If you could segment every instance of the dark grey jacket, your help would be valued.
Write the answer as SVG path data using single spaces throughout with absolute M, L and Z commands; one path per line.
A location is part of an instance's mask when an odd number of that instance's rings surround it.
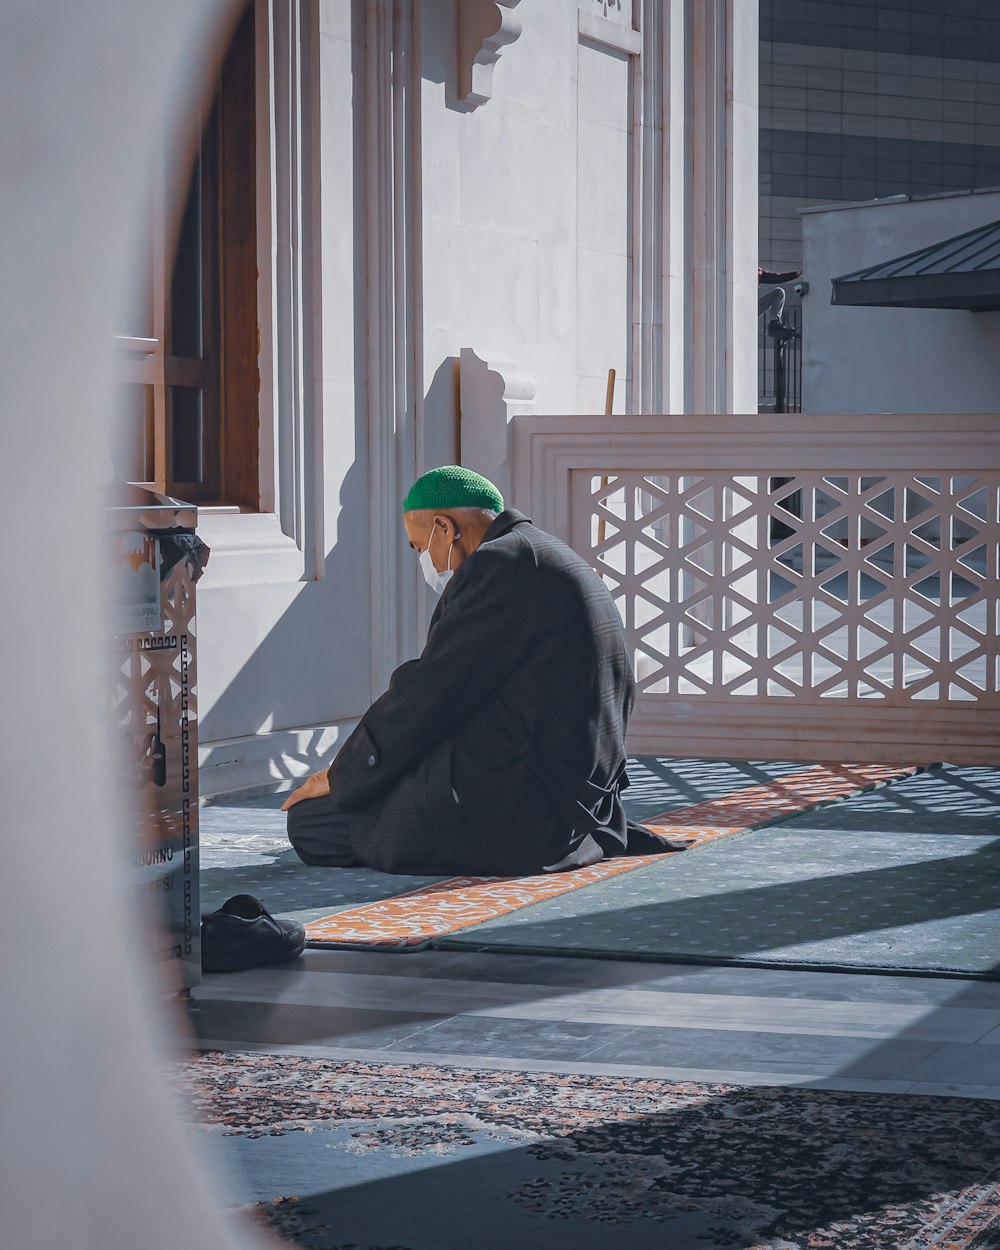
M 370 708 L 329 769 L 332 796 L 341 810 L 354 814 L 354 850 L 361 863 L 389 872 L 516 874 L 536 872 L 560 860 L 584 833 L 602 829 L 601 842 L 622 848 L 627 828 L 617 788 L 626 783 L 624 735 L 634 696 L 634 682 L 621 618 L 601 578 L 562 541 L 535 528 L 527 518 L 511 508 L 496 518 L 479 549 L 456 571 L 433 614 L 423 654 L 395 671 L 388 690 Z

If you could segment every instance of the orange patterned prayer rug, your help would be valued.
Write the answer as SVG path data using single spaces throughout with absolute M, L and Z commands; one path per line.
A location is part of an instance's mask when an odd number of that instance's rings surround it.
M 306 924 L 308 946 L 408 951 L 425 947 L 435 939 L 456 933 L 540 902 L 662 861 L 660 856 L 624 856 L 572 871 L 526 877 L 455 877 L 384 900 L 342 910 Z M 797 773 L 642 821 L 654 833 L 693 840 L 696 847 L 739 833 L 749 832 L 827 803 L 856 795 L 918 772 L 918 767 L 875 765 L 816 765 Z
M 800 773 L 791 774 L 760 785 L 740 790 L 719 799 L 711 800 L 646 819 L 642 823 L 654 832 L 668 838 L 685 837 L 699 845 L 737 833 L 752 831 L 830 802 L 841 800 L 915 774 L 919 768 L 881 765 L 816 765 Z
M 395 897 L 345 910 L 306 924 L 308 945 L 383 949 L 392 948 L 415 949 L 438 937 L 448 935 L 578 888 L 645 865 L 660 857 L 652 856 L 622 856 L 573 871 L 526 877 L 455 877 Z

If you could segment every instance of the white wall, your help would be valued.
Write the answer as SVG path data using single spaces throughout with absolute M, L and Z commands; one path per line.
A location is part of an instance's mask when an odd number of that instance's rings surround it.
M 863 308 L 831 305 L 832 279 L 931 245 L 1000 218 L 1000 192 L 980 192 L 963 195 L 887 201 L 849 207 L 803 211 L 804 275 L 810 287 L 803 299 L 803 411 L 810 413 L 894 413 L 989 412 L 1000 408 L 1000 312 L 974 313 L 962 310 Z
M 756 394 L 754 255 L 756 238 L 756 3 L 727 0 L 711 6 L 677 0 L 510 0 L 499 6 L 487 0 L 320 0 L 319 6 L 274 6 L 275 12 L 319 13 L 319 32 L 304 32 L 302 169 L 315 178 L 300 202 L 301 224 L 277 239 L 274 267 L 300 260 L 304 274 L 301 308 L 277 307 L 273 348 L 278 499 L 270 538 L 260 517 L 206 518 L 202 532 L 215 549 L 199 594 L 202 793 L 291 778 L 326 764 L 396 664 L 418 651 L 430 605 L 401 530 L 400 500 L 415 473 L 459 456 L 458 358 L 464 347 L 487 359 L 513 362 L 533 380 L 537 411 L 601 413 L 608 368 L 616 369 L 615 410 L 751 410 Z M 504 47 L 493 72 L 492 96 L 474 108 L 458 97 L 461 19 L 477 13 L 487 28 L 513 13 L 521 33 Z M 301 392 L 282 384 L 281 362 L 294 346 L 297 315 L 306 341 Z
M 425 448 L 427 464 L 450 457 L 459 417 L 454 367 L 462 347 L 484 359 L 511 362 L 534 379 L 539 413 L 600 413 L 604 410 L 607 370 L 616 369 L 615 411 L 752 411 L 756 404 L 757 5 L 754 0 L 724 0 L 710 6 L 675 0 L 566 0 L 518 5 L 524 33 L 504 50 L 494 72 L 494 98 L 472 112 L 463 112 L 454 99 L 455 0 L 442 0 L 425 11 L 423 42 L 425 78 L 421 104 L 423 137 Z
M 629 55 L 617 49 L 579 41 L 576 0 L 521 4 L 516 12 L 524 27 L 519 38 L 504 50 L 494 70 L 494 98 L 469 111 L 456 100 L 457 31 L 456 4 L 445 2 L 425 7 L 423 29 L 423 290 L 426 457 L 428 465 L 454 457 L 457 416 L 454 369 L 461 348 L 470 347 L 482 357 L 514 361 L 535 379 L 540 410 L 603 412 L 607 369 L 617 370 L 616 407 L 621 412 L 629 389 L 629 180 L 630 136 Z
M 272 553 L 251 551 L 234 571 L 233 554 L 259 519 L 254 517 L 205 518 L 200 529 L 214 551 L 198 593 L 200 738 L 202 745 L 202 793 L 208 794 L 315 770 L 330 759 L 338 742 L 370 703 L 370 562 L 365 371 L 365 267 L 363 217 L 362 113 L 354 105 L 360 91 L 363 27 L 345 0 L 325 0 L 318 6 L 319 30 L 303 29 L 301 70 L 307 113 L 302 139 L 304 165 L 314 162 L 318 183 L 305 188 L 300 235 L 285 242 L 288 252 L 300 248 L 304 272 L 304 378 L 279 396 L 279 405 L 302 404 L 301 413 L 278 412 L 278 419 L 297 423 L 295 436 L 279 449 L 278 487 L 303 495 L 299 564 L 275 565 Z M 280 303 L 275 310 L 280 356 L 295 309 Z

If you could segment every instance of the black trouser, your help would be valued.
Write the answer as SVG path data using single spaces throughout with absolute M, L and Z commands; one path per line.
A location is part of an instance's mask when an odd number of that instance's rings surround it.
M 355 866 L 360 863 L 354 851 L 351 834 L 357 818 L 340 810 L 332 795 L 301 800 L 287 811 L 287 831 L 290 843 L 301 860 L 307 865 L 341 867 Z
M 361 864 L 353 848 L 352 833 L 358 817 L 340 810 L 332 795 L 298 801 L 287 813 L 287 829 L 289 841 L 304 864 L 315 866 L 348 867 Z M 636 822 L 628 821 L 628 844 L 624 848 L 615 837 L 595 835 L 606 855 L 640 855 L 661 854 L 688 845 L 684 840 L 671 842 L 654 835 Z

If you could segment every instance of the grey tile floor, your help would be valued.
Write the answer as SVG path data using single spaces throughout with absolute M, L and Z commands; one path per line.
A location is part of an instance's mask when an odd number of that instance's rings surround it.
M 190 1018 L 198 1047 L 278 1050 L 329 1057 L 431 1062 L 449 1065 L 652 1076 L 674 1079 L 1000 1098 L 1000 982 L 741 968 L 721 968 L 504 954 L 441 952 L 391 954 L 310 950 L 294 963 L 242 973 L 208 976 L 192 997 Z

